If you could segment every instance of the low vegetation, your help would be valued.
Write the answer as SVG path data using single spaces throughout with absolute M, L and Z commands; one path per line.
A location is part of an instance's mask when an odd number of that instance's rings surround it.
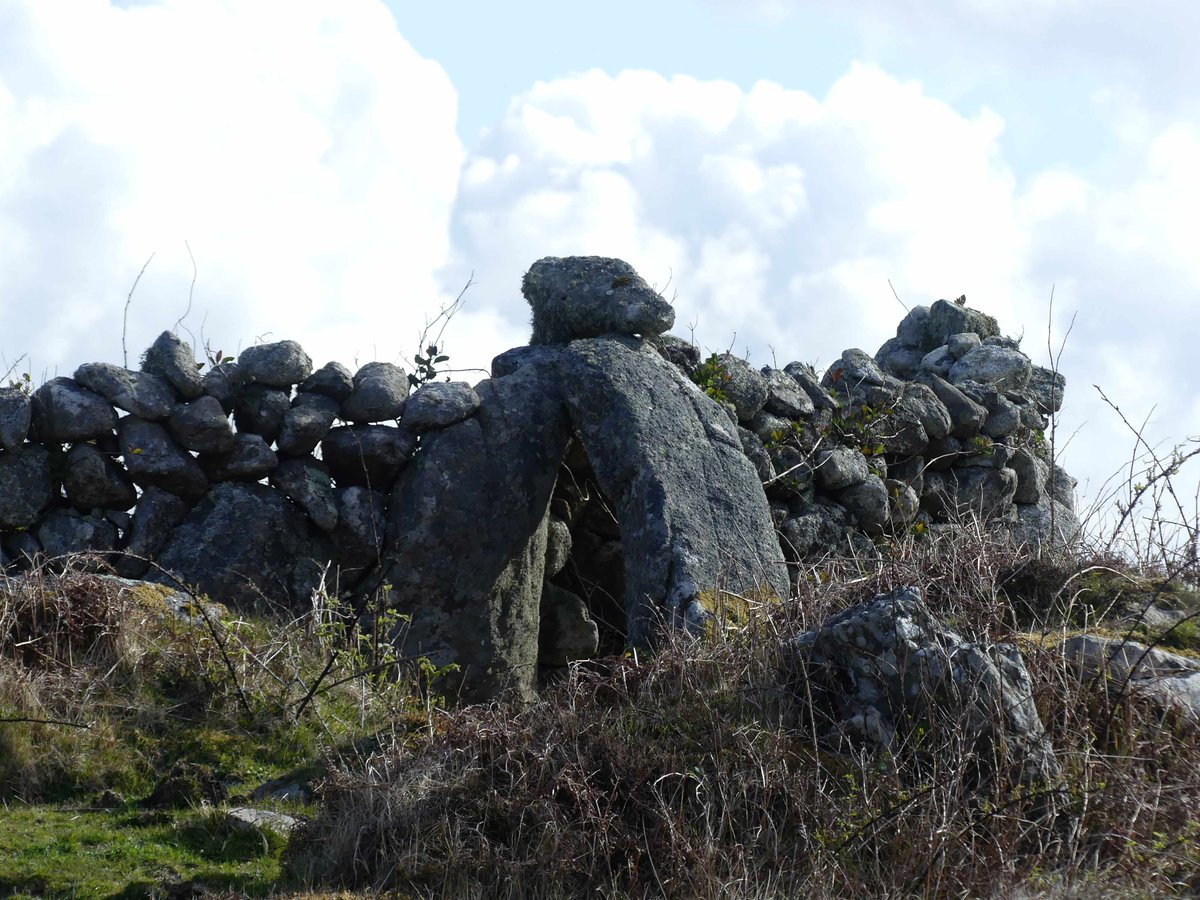
M 350 628 L 342 611 L 318 601 L 305 615 L 236 616 L 214 603 L 179 602 L 170 592 L 108 578 L 94 558 L 61 559 L 0 586 L 0 896 L 128 896 L 666 897 L 905 896 L 1131 897 L 1200 892 L 1200 739 L 1195 722 L 1075 670 L 1057 649 L 1063 639 L 1084 630 L 1200 657 L 1195 529 L 1155 530 L 1094 542 L 1074 556 L 1031 553 L 968 523 L 887 540 L 870 559 L 827 559 L 799 572 L 797 596 L 786 601 L 718 597 L 719 623 L 701 638 L 669 633 L 652 656 L 631 654 L 581 663 L 548 676 L 535 705 L 450 708 L 436 692 L 436 669 L 401 665 L 375 631 Z M 837 745 L 791 648 L 791 639 L 847 607 L 900 585 L 917 586 L 931 610 L 969 640 L 1016 642 L 1032 675 L 1035 700 L 1066 778 L 1051 798 L 1058 817 L 1046 820 L 1046 796 L 998 777 L 980 791 L 972 758 L 950 723 L 914 722 L 893 753 Z M 283 811 L 302 820 L 293 835 L 233 828 L 224 811 L 240 804 Z M 1171 475 L 1149 481 L 1165 492 Z M 272 784 L 300 787 L 272 795 Z

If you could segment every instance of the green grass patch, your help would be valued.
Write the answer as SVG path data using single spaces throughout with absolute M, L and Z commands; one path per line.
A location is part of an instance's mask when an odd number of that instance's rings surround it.
M 50 806 L 11 806 L 0 812 L 0 895 L 74 897 L 78 898 L 163 896 L 164 891 L 187 885 L 209 891 L 234 891 L 245 896 L 265 896 L 278 888 L 283 838 L 270 833 L 236 832 L 226 827 L 219 812 L 208 810 L 141 811 L 137 810 L 94 811 Z

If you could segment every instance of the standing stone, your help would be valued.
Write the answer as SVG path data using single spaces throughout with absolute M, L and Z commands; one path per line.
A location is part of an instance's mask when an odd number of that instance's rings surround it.
M 135 490 L 124 469 L 109 456 L 100 452 L 93 445 L 81 444 L 72 448 L 67 455 L 64 477 L 64 486 L 68 500 L 79 511 L 86 512 L 94 508 L 109 510 L 127 510 L 134 506 L 137 499 Z
M 49 450 L 40 445 L 26 443 L 5 451 L 0 451 L 0 530 L 24 529 L 32 525 L 54 497 L 57 485 L 53 475 Z
M 134 416 L 127 416 L 120 421 L 118 428 L 118 439 L 126 470 L 135 483 L 144 487 L 155 486 L 190 500 L 198 499 L 207 490 L 207 480 L 196 459 L 173 442 L 162 424 L 146 421 Z
M 647 284 L 628 263 L 618 259 L 599 257 L 546 257 L 534 263 L 523 278 L 521 291 L 533 310 L 531 345 L 564 344 L 578 338 L 594 337 L 608 333 L 650 335 L 663 334 L 674 324 L 674 311 L 671 305 Z
M 645 646 L 662 616 L 699 628 L 708 617 L 699 594 L 724 589 L 744 594 L 763 589 L 785 597 L 789 585 L 768 505 L 755 470 L 743 452 L 736 428 L 713 402 L 642 340 L 614 336 L 574 341 L 563 350 L 559 370 L 565 401 L 604 495 L 615 508 L 625 552 L 626 604 L 629 640 Z
M 570 433 L 554 368 L 529 364 L 510 375 L 480 383 L 480 410 L 471 418 L 426 435 L 421 451 L 399 477 L 390 499 L 389 544 L 383 567 L 396 609 L 412 618 L 398 639 L 405 656 L 427 656 L 437 667 L 454 663 L 460 670 L 446 677 L 445 690 L 468 700 L 485 700 L 508 692 L 519 701 L 532 697 L 538 654 L 538 624 L 546 555 L 548 506 Z
M 369 423 L 400 419 L 409 392 L 410 386 L 405 370 L 391 363 L 383 362 L 370 362 L 361 367 L 354 377 L 354 390 L 342 404 L 342 418 L 355 423 Z
M 185 399 L 194 399 L 204 392 L 203 380 L 191 347 L 171 332 L 165 330 L 143 355 L 140 370 L 159 376 L 172 386 L 179 395 Z
M 68 443 L 92 440 L 111 433 L 117 423 L 117 414 L 108 401 L 69 378 L 59 377 L 47 382 L 34 391 L 31 398 L 31 433 L 42 443 Z
M 0 450 L 11 449 L 21 444 L 27 436 L 31 419 L 31 405 L 29 396 L 20 388 L 10 387 L 0 387 Z
M 238 357 L 238 365 L 247 383 L 287 389 L 305 380 L 312 372 L 312 360 L 297 342 L 290 340 L 256 345 L 245 348 Z
M 109 363 L 98 362 L 82 364 L 75 372 L 74 379 L 81 385 L 104 397 L 117 408 L 151 421 L 161 420 L 169 415 L 176 402 L 174 392 L 171 387 L 164 379 L 146 372 L 134 372 Z

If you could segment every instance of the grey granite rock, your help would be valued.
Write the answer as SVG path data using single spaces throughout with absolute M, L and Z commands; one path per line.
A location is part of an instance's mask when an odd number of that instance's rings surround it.
M 205 453 L 225 453 L 233 448 L 235 436 L 227 415 L 217 398 L 207 395 L 175 406 L 167 421 L 168 430 L 174 438 L 184 449 Z
M 154 486 L 190 500 L 199 499 L 207 489 L 207 479 L 197 460 L 172 441 L 165 427 L 159 423 L 146 421 L 134 416 L 126 416 L 119 422 L 118 439 L 126 470 L 133 481 L 141 487 Z
M 398 477 L 389 503 L 389 543 L 382 568 L 395 607 L 410 620 L 396 637 L 405 656 L 426 655 L 437 667 L 453 663 L 460 668 L 447 676 L 441 689 L 449 696 L 478 701 L 506 694 L 519 701 L 533 697 L 538 653 L 538 623 L 545 568 L 550 497 L 571 432 L 554 366 L 526 365 L 511 374 L 479 383 L 480 409 L 475 416 L 424 436 L 420 452 Z
M 416 444 L 414 436 L 405 429 L 393 426 L 375 425 L 356 425 L 333 428 L 322 441 L 322 457 L 338 486 L 364 486 L 383 491 L 389 490 L 393 481 L 412 455 Z
M 170 384 L 159 376 L 146 372 L 135 372 L 112 364 L 98 362 L 81 365 L 75 372 L 74 380 L 84 387 L 102 396 L 117 408 L 151 421 L 163 420 L 170 414 L 176 402 L 175 393 Z
M 291 406 L 284 416 L 281 429 L 276 442 L 279 453 L 300 456 L 310 454 L 330 430 L 338 414 L 340 404 L 332 397 L 316 393 L 298 393 L 291 402 Z
M 622 260 L 602 257 L 546 257 L 534 263 L 523 278 L 521 291 L 533 310 L 531 345 L 564 344 L 579 338 L 595 337 L 606 333 L 656 335 L 668 331 L 674 323 L 674 311 L 669 302 L 648 286 L 632 267 Z
M 184 520 L 190 508 L 188 503 L 181 498 L 159 488 L 151 486 L 145 489 L 138 500 L 131 527 L 125 541 L 125 551 L 114 564 L 117 574 L 127 578 L 140 578 L 148 571 L 151 563 L 158 555 L 169 540 L 172 530 Z
M 31 417 L 31 405 L 29 396 L 22 389 L 14 387 L 0 387 L 0 450 L 11 449 L 21 444 L 27 438 Z
M 246 382 L 277 388 L 288 389 L 308 378 L 312 372 L 312 360 L 297 342 L 290 340 L 254 345 L 243 350 L 236 361 Z
M 1031 680 L 1017 647 L 1007 644 L 981 644 L 965 640 L 930 613 L 916 588 L 899 588 L 828 619 L 820 628 L 800 635 L 793 643 L 810 689 L 819 686 L 830 692 L 816 695 L 830 698 L 831 708 L 825 712 L 835 724 L 826 737 L 835 745 L 846 742 L 903 754 L 918 726 L 964 743 L 980 780 L 986 783 L 1003 771 L 1012 771 L 1021 783 L 1035 787 L 1059 782 L 1061 772 L 1034 702 Z
M 753 466 L 745 456 L 737 433 L 717 406 L 647 344 L 631 338 L 613 336 L 574 341 L 564 349 L 559 368 L 565 401 L 601 488 L 617 513 L 624 548 L 628 637 L 636 644 L 650 642 L 655 625 L 665 619 L 698 628 L 707 618 L 699 592 L 726 589 L 744 593 L 765 590 L 785 597 L 789 585 L 767 502 Z
M 217 454 L 202 454 L 198 459 L 198 463 L 210 482 L 214 483 L 233 480 L 246 481 L 257 481 L 268 475 L 278 464 L 277 455 L 259 434 L 240 433 L 235 435 L 233 447 L 228 452 Z
M 38 442 L 58 444 L 93 440 L 103 435 L 110 434 L 117 424 L 117 415 L 111 404 L 103 397 L 83 387 L 70 378 L 58 377 L 46 382 L 32 393 L 30 433 Z
M 200 396 L 204 391 L 203 379 L 194 357 L 192 347 L 169 331 L 164 331 L 144 353 L 141 362 L 141 370 L 160 377 L 170 385 L 182 399 L 193 399 Z
M 404 370 L 398 366 L 385 362 L 370 362 L 361 367 L 353 377 L 354 390 L 342 405 L 341 418 L 356 423 L 373 423 L 400 419 L 411 386 Z
M 133 507 L 137 499 L 135 489 L 125 470 L 110 457 L 89 444 L 80 444 L 73 447 L 66 456 L 63 478 L 67 498 L 78 511 L 87 512 L 94 508 L 109 510 L 127 510 Z
M 105 552 L 115 549 L 117 542 L 117 532 L 115 526 L 100 516 L 86 515 L 74 509 L 54 509 L 41 518 L 36 531 L 38 540 L 47 556 L 54 558 L 76 553 Z
M 260 435 L 268 445 L 273 443 L 282 431 L 285 416 L 291 407 L 291 400 L 287 391 L 259 384 L 253 384 L 246 387 L 241 393 L 235 405 L 234 418 L 238 432 Z
M 354 390 L 354 383 L 352 374 L 345 366 L 338 362 L 330 362 L 314 372 L 299 385 L 298 392 L 319 394 L 332 398 L 340 403 L 346 400 Z
M 153 570 L 148 577 L 152 582 L 186 587 L 194 593 L 239 610 L 265 609 L 273 606 L 294 609 L 311 608 L 312 592 L 320 585 L 323 569 L 330 559 L 332 546 L 311 532 L 306 515 L 279 492 L 265 485 L 229 482 L 216 485 L 174 530 L 157 560 L 163 571 Z
M 591 658 L 595 655 L 599 644 L 599 628 L 591 617 L 586 602 L 576 594 L 548 583 L 543 590 L 540 603 L 540 616 L 538 662 L 544 666 L 564 666 L 573 661 Z
M 24 529 L 34 524 L 43 510 L 49 505 L 57 491 L 57 482 L 54 476 L 49 451 L 43 446 L 26 443 L 8 450 L 0 451 L 0 530 Z
M 327 466 L 323 462 L 311 457 L 291 457 L 280 460 L 279 465 L 271 471 L 268 482 L 297 504 L 307 513 L 317 527 L 326 532 L 332 532 L 338 523 L 338 510 Z
M 479 397 L 469 384 L 462 382 L 429 382 L 419 388 L 407 399 L 400 424 L 414 434 L 436 428 L 446 427 L 473 415 L 479 406 Z
M 869 470 L 866 459 L 860 451 L 844 447 L 834 447 L 829 449 L 818 450 L 814 458 L 814 471 L 816 483 L 825 491 L 837 491 L 865 481 L 869 474 Z

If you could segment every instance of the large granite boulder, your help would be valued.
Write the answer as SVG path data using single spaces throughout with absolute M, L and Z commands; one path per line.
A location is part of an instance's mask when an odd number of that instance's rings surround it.
M 215 486 L 174 530 L 157 560 L 159 566 L 148 576 L 151 581 L 185 588 L 228 606 L 248 610 L 274 606 L 293 609 L 306 608 L 312 601 L 312 592 L 320 586 L 323 568 L 330 558 L 331 546 L 316 535 L 302 510 L 277 491 L 265 485 L 228 482 Z
M 766 499 L 753 464 L 744 455 L 737 429 L 720 407 L 644 341 L 621 335 L 573 341 L 563 350 L 559 366 L 563 395 L 601 489 L 616 511 L 624 547 L 628 638 L 636 645 L 650 642 L 655 624 L 666 619 L 699 626 L 707 619 L 699 594 L 722 588 L 743 594 L 763 590 L 785 597 L 788 579 Z
M 608 333 L 654 335 L 668 331 L 674 322 L 674 311 L 669 302 L 651 288 L 628 263 L 618 259 L 602 257 L 546 257 L 534 263 L 524 277 L 521 291 L 533 310 L 531 345 L 563 344 L 577 338 L 593 337 Z
M 929 611 L 916 588 L 899 588 L 830 618 L 818 629 L 801 634 L 793 644 L 813 695 L 829 705 L 830 738 L 870 748 L 901 753 L 919 725 L 934 728 L 965 747 L 984 780 L 991 777 L 999 766 L 1016 773 L 1020 782 L 1034 787 L 1059 780 L 1060 770 L 1033 699 L 1031 680 L 1017 647 L 1007 644 L 979 644 L 960 637 Z
M 390 499 L 389 544 L 383 566 L 392 604 L 410 619 L 397 638 L 404 656 L 425 656 L 438 666 L 453 664 L 460 668 L 446 677 L 444 691 L 468 700 L 482 700 L 506 694 L 523 701 L 533 696 L 538 656 L 538 628 L 546 551 L 549 502 L 570 432 L 554 367 L 528 364 L 510 375 L 481 382 L 476 389 L 481 403 L 475 416 L 424 436 L 420 452 L 398 477 Z

